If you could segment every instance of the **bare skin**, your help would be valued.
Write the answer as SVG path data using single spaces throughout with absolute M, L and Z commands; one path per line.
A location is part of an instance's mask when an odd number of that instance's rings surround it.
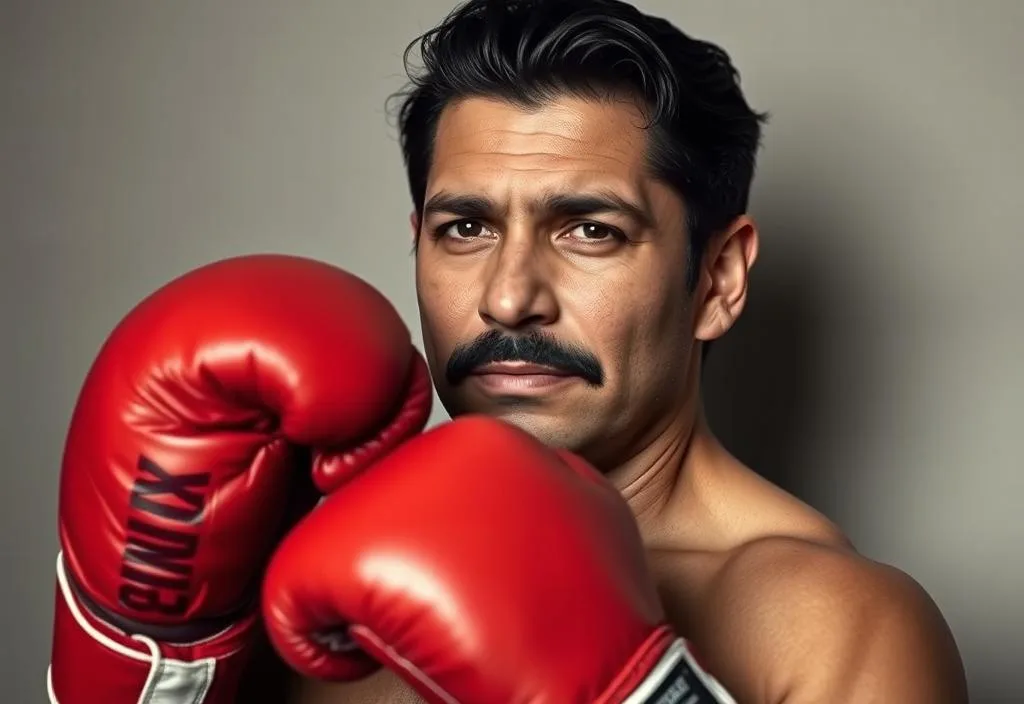
M 758 231 L 752 219 L 744 215 L 712 239 L 702 260 L 697 290 L 685 288 L 686 214 L 683 199 L 645 170 L 646 133 L 639 126 L 640 114 L 630 102 L 561 98 L 533 112 L 479 97 L 447 107 L 438 130 L 424 218 L 412 217 L 417 246 L 417 284 L 427 353 L 440 396 L 451 413 L 484 412 L 517 424 L 551 445 L 574 449 L 604 471 L 620 490 L 637 518 L 670 621 L 701 653 L 708 666 L 739 701 L 778 704 L 866 702 L 966 703 L 965 678 L 956 645 L 942 616 L 924 590 L 904 573 L 860 556 L 836 525 L 741 464 L 718 443 L 703 416 L 700 398 L 700 343 L 718 338 L 733 325 L 745 305 L 749 272 L 758 255 Z M 491 328 L 512 333 L 539 328 L 561 341 L 581 345 L 600 360 L 606 379 L 598 388 L 575 379 L 524 390 L 522 380 L 468 381 L 451 388 L 442 373 L 451 350 Z M 297 681 L 291 701 L 309 704 L 418 702 L 418 698 L 391 673 L 381 672 L 363 681 L 349 684 Z M 611 209 L 571 214 L 543 206 L 548 195 L 611 194 L 635 206 L 635 212 Z M 457 198 L 474 195 L 491 206 L 469 218 Z M 442 208 L 429 207 L 439 194 L 447 196 Z

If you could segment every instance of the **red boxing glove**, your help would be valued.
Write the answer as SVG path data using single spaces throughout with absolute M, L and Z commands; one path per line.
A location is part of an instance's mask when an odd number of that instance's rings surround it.
M 60 486 L 58 584 L 49 684 L 50 701 L 61 704 L 167 702 L 233 703 L 238 680 L 256 631 L 258 585 L 265 563 L 280 533 L 290 491 L 302 471 L 312 471 L 318 489 L 329 491 L 424 427 L 432 403 L 429 376 L 404 324 L 386 299 L 365 282 L 330 265 L 296 257 L 264 255 L 225 260 L 200 268 L 166 285 L 135 308 L 114 331 L 91 368 L 74 411 L 65 450 Z
M 721 686 L 704 672 L 666 623 L 634 518 L 621 496 L 597 471 L 569 452 L 554 453 L 525 433 L 500 421 L 467 416 L 414 438 L 323 502 L 287 535 L 271 560 L 263 586 L 263 613 L 272 642 L 288 663 L 309 677 L 351 679 L 366 675 L 382 663 L 397 673 L 427 701 L 439 704 L 507 704 L 515 701 L 542 704 L 609 704 L 733 702 Z

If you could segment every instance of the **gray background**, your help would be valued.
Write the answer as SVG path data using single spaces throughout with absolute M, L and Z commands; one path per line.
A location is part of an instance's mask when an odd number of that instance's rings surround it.
M 741 457 L 842 524 L 865 554 L 908 570 L 930 591 L 949 619 L 965 658 L 975 701 L 1020 701 L 1019 671 L 1024 653 L 1024 520 L 1021 516 L 1024 330 L 1020 284 L 1024 242 L 1017 199 L 1022 186 L 1024 90 L 1024 4 L 1016 0 L 787 0 L 783 1 L 649 0 L 640 7 L 669 17 L 687 32 L 722 43 L 735 58 L 754 106 L 772 111 L 752 207 L 763 228 L 763 244 L 746 316 L 711 357 L 707 388 L 713 425 Z M 451 10 L 451 0 L 144 2 L 24 0 L 3 6 L 0 22 L 2 67 L 2 336 L 2 535 L 5 570 L 0 585 L 3 700 L 13 702 L 43 701 L 52 609 L 56 489 L 63 436 L 78 388 L 103 337 L 136 301 L 173 276 L 214 259 L 246 252 L 281 251 L 327 259 L 364 276 L 392 299 L 418 334 L 407 221 L 410 205 L 393 127 L 384 110 L 385 97 L 403 83 L 400 56 L 406 42 Z

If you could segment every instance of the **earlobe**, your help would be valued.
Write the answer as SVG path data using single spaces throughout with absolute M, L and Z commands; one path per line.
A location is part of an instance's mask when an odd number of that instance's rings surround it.
M 712 297 L 705 302 L 695 334 L 695 338 L 703 342 L 710 342 L 723 336 L 734 324 L 735 318 L 730 315 L 728 308 L 722 305 L 721 299 L 717 297 Z

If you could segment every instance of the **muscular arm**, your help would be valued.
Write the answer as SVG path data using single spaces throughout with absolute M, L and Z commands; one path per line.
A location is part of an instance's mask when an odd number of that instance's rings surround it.
M 738 549 L 708 588 L 702 615 L 695 621 L 677 624 L 697 644 L 706 663 L 739 701 L 781 704 L 900 702 L 908 704 L 962 704 L 968 701 L 963 667 L 953 638 L 934 602 L 918 584 L 899 570 L 866 560 L 849 551 L 796 540 L 771 538 Z M 423 701 L 392 673 L 383 671 L 361 681 L 347 684 L 297 680 L 289 704 L 419 704 Z
M 740 549 L 718 577 L 698 639 L 705 646 L 712 667 L 741 700 L 783 704 L 894 702 L 913 704 L 960 704 L 967 701 L 965 676 L 955 642 L 940 612 L 925 591 L 906 574 L 849 552 L 798 541 L 773 538 Z

